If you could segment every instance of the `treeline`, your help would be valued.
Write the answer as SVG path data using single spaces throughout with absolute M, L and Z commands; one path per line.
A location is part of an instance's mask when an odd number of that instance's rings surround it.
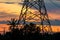
M 40 28 L 39 27 L 35 28 L 35 25 L 31 23 L 29 27 L 29 25 L 25 25 L 24 28 L 19 29 L 17 28 L 14 29 L 13 27 L 10 32 L 6 32 L 6 34 L 1 35 L 0 33 L 0 40 L 60 40 L 60 33 L 51 34 L 45 33 L 44 34 L 40 33 Z
M 11 31 L 10 32 L 6 32 L 6 33 L 2 35 L 0 33 L 0 40 L 60 40 L 60 33 L 51 34 L 45 33 L 44 34 L 40 33 L 41 31 L 42 30 L 38 27 L 36 27 L 36 24 L 31 23 L 28 25 L 29 24 L 25 24 L 23 28 L 19 29 L 18 26 L 19 25 L 20 25 L 18 20 L 12 19 L 10 20 L 12 21 L 7 21 L 10 23 L 7 25 L 10 25 L 10 29 Z

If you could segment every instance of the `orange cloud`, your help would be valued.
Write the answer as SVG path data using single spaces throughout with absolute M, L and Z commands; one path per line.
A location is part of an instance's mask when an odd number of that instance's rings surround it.
M 55 20 L 55 19 L 60 20 L 60 14 L 57 14 L 52 12 L 51 14 L 51 12 L 48 14 L 50 19 Z
M 0 3 L 0 12 L 10 13 L 11 14 L 15 14 L 19 15 L 21 8 L 21 4 L 20 6 L 17 4 L 10 4 Z

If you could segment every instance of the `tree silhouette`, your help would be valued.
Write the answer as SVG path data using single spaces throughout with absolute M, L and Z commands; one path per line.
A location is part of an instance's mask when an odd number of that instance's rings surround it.
M 11 18 L 11 20 L 7 22 L 9 23 L 6 25 L 10 25 L 10 29 L 12 30 L 13 29 L 18 28 L 19 22 L 19 20 L 14 19 L 16 18 Z
M 30 23 L 31 30 L 34 31 L 35 31 L 36 27 L 36 24 L 32 23 Z

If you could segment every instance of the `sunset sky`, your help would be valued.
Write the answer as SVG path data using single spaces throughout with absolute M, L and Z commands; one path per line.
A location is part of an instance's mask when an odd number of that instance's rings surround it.
M 3 26 L 3 23 L 4 25 L 6 20 L 10 20 L 12 18 L 18 18 L 22 7 L 22 4 L 17 4 L 20 2 L 22 2 L 22 0 L 0 0 L 0 25 L 2 28 L 1 23 Z M 60 1 L 58 0 L 43 0 L 45 1 L 45 5 L 47 9 L 48 12 L 47 12 L 51 21 L 52 27 L 54 24 L 55 27 L 54 28 L 57 32 L 57 29 L 60 29 Z M 33 11 L 31 12 L 34 12 L 35 14 L 36 9 L 29 8 Z M 9 4 L 5 2 L 15 2 L 10 4 Z

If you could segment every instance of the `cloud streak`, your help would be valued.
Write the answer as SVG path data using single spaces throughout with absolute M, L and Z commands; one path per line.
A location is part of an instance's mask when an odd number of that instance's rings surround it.
M 20 13 L 22 7 L 21 3 L 20 5 L 16 4 L 12 4 L 0 3 L 0 21 L 3 21 L 6 19 L 7 20 L 13 17 L 16 17 L 14 18 L 18 17 L 18 16 Z M 46 3 L 46 7 L 48 11 L 48 14 L 50 18 L 50 20 L 53 20 L 54 21 L 55 19 L 60 20 L 60 9 L 55 7 L 55 6 L 50 3 Z M 32 9 L 31 7 L 32 11 L 33 12 L 37 9 Z M 36 5 L 36 7 L 37 7 L 37 6 Z M 51 19 L 51 17 L 52 17 L 52 18 Z M 4 22 L 2 22 L 2 23 L 3 23 Z M 53 22 L 53 23 L 54 23 L 55 22 Z M 57 23 L 57 22 L 56 21 L 56 23 Z M 56 24 L 55 23 L 55 25 L 56 25 Z

